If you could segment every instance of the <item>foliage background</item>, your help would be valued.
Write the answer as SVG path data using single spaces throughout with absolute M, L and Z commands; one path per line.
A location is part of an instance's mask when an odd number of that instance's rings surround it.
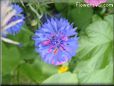
M 78 1 L 84 3 L 84 1 L 82 0 L 67 0 L 67 3 L 65 0 L 61 0 L 64 2 L 54 1 L 56 2 L 46 0 L 38 1 L 40 0 L 35 0 L 26 2 L 25 0 L 19 0 L 19 2 L 15 2 L 14 0 L 11 2 L 19 4 L 24 10 L 24 13 L 23 13 L 26 17 L 25 23 L 21 31 L 16 36 L 8 35 L 8 38 L 19 42 L 23 44 L 23 46 L 21 47 L 10 44 L 3 42 L 2 43 L 2 84 L 48 84 L 52 83 L 57 84 L 105 84 L 111 84 L 114 82 L 113 75 L 113 23 L 113 19 L 114 11 L 113 7 L 95 7 L 97 8 L 89 7 L 76 7 L 75 2 Z M 74 27 L 78 27 L 77 32 L 78 32 L 79 40 L 79 48 L 75 57 L 73 57 L 71 61 L 67 64 L 69 69 L 67 72 L 63 73 L 58 73 L 58 66 L 55 66 L 44 63 L 36 52 L 34 48 L 34 42 L 32 39 L 33 34 L 34 36 L 34 31 L 43 23 L 44 19 L 42 18 L 44 15 L 55 16 L 61 15 L 61 16 L 66 18 L 72 23 L 74 23 Z M 107 4 L 108 3 L 113 3 L 113 0 L 108 0 Z

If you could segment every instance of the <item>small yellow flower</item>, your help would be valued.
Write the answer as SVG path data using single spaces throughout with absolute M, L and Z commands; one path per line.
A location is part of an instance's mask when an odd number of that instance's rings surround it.
M 60 68 L 59 66 L 58 73 L 63 73 L 67 71 L 68 71 L 68 66 L 61 66 Z

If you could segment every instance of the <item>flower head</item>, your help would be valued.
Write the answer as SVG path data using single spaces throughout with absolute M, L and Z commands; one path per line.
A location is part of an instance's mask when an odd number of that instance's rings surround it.
M 77 48 L 78 48 L 78 40 L 76 31 L 74 30 L 77 30 L 73 28 L 72 24 L 69 23 L 68 20 L 67 20 L 63 18 L 50 18 L 52 19 L 47 19 L 47 22 L 46 22 L 36 31 L 34 36 L 33 39 L 34 41 L 35 39 L 35 43 L 36 51 L 40 54 L 42 58 L 46 63 L 56 65 L 60 65 L 64 63 L 69 61 L 73 56 L 75 56 Z
M 0 27 L 1 33 L 0 33 L 2 36 L 2 38 L 1 39 L 5 42 L 17 45 L 20 45 L 20 43 L 9 39 L 5 37 L 7 36 L 7 34 L 15 35 L 15 34 L 19 32 L 24 22 L 24 15 L 22 15 L 23 10 L 22 9 L 19 5 L 15 4 L 11 4 L 9 0 L 3 0 L 3 2 L 2 0 L 0 4 L 1 6 L 1 11 L 0 20 L 1 24 Z
M 4 35 L 10 34 L 14 35 L 19 32 L 24 22 L 24 17 L 21 13 L 23 12 L 22 8 L 20 6 L 16 4 L 12 4 L 7 0 L 3 0 L 5 1 L 1 1 L 1 16 L 0 17 L 1 27 L 0 28 L 3 36 Z
M 94 8 L 94 6 L 98 6 L 102 3 L 104 3 L 108 0 L 85 0 L 85 2 L 93 6 Z

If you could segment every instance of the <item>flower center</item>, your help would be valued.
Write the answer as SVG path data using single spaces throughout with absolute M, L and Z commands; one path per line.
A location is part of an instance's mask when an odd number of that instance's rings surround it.
M 57 36 L 53 36 L 51 39 L 51 41 L 52 45 L 59 48 L 60 46 L 63 42 L 64 41 L 60 38 L 62 37 Z

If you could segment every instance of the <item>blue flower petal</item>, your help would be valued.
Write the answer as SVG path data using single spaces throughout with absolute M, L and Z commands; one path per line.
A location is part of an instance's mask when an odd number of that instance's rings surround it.
M 14 35 L 18 33 L 21 29 L 22 25 L 24 24 L 24 16 L 23 15 L 21 16 L 16 16 L 12 17 L 9 23 L 12 22 L 16 21 L 20 19 L 22 19 L 23 21 L 18 23 L 15 25 L 7 29 L 7 31 L 9 34 L 13 34 Z
M 16 11 L 16 14 L 19 14 L 23 12 L 23 10 L 20 6 L 16 4 L 12 4 L 13 9 L 17 10 Z

